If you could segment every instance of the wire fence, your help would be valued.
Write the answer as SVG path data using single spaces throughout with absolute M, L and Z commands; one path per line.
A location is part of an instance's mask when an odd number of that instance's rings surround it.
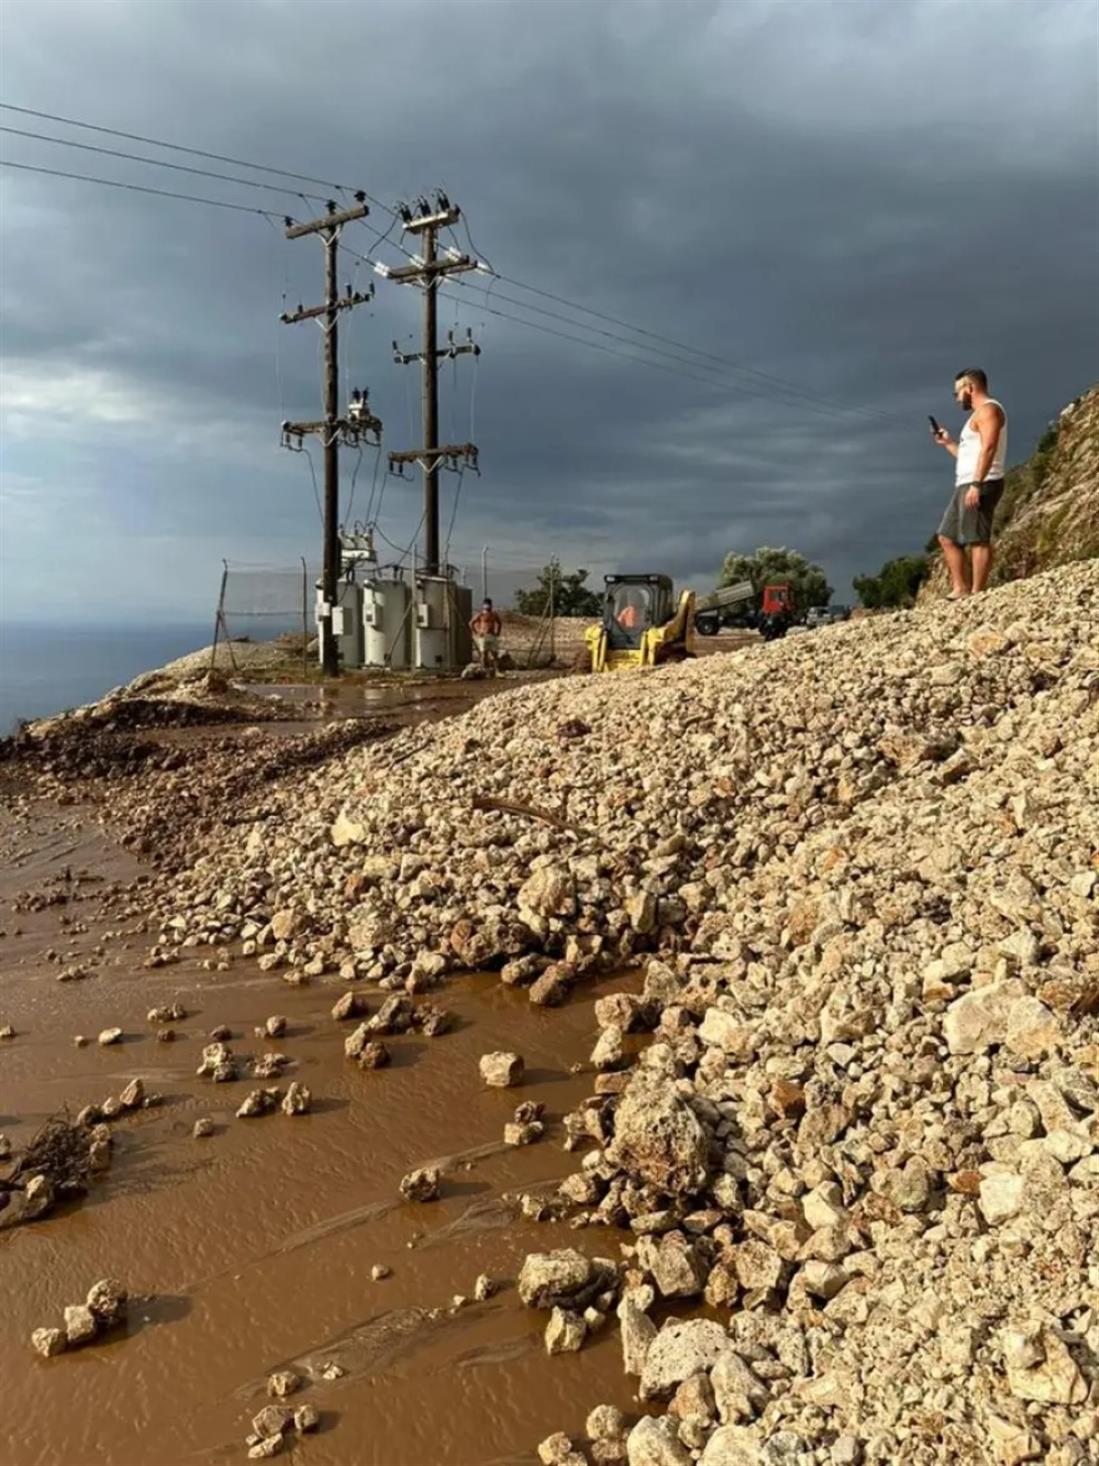
M 223 560 L 210 667 L 240 675 L 297 659 L 306 671 L 315 637 L 313 589 L 319 580 L 319 568 L 302 558 L 292 565 L 269 565 Z M 451 567 L 456 583 L 469 587 L 475 609 L 488 596 L 503 619 L 500 649 L 518 669 L 531 669 L 573 664 L 585 654 L 585 631 L 595 619 L 560 615 L 552 593 L 545 594 L 546 564 L 556 563 L 551 555 L 543 564 L 498 563 L 489 553 Z M 415 614 L 415 600 L 410 598 L 409 614 Z M 370 578 L 360 566 L 358 579 Z M 523 592 L 531 593 L 533 600 L 524 601 Z
M 547 576 L 549 566 L 558 564 L 556 556 L 548 552 L 541 563 L 529 562 L 525 564 L 518 557 L 498 556 L 489 546 L 478 556 L 468 555 L 461 568 L 465 583 L 472 588 L 475 607 L 488 597 L 502 617 L 501 649 L 519 668 L 543 668 L 562 664 L 571 665 L 583 655 L 586 646 L 584 634 L 595 618 L 562 616 Z
M 316 576 L 303 557 L 293 566 L 258 565 L 224 560 L 216 614 L 210 667 L 238 671 L 256 667 L 258 661 L 297 658 L 306 666 L 311 637 L 309 584 Z M 266 649 L 262 655 L 257 655 L 260 645 Z

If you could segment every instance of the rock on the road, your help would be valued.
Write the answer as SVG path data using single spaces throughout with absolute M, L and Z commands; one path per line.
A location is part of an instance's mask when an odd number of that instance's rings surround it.
M 479 1063 L 479 1070 L 482 1081 L 487 1087 L 500 1088 L 512 1087 L 521 1081 L 525 1067 L 523 1057 L 515 1053 L 504 1051 L 496 1051 L 482 1056 Z
M 418 1202 L 427 1202 L 435 1200 L 439 1197 L 441 1184 L 441 1171 L 433 1166 L 413 1170 L 402 1178 L 399 1189 L 402 1197 L 406 1200 Z

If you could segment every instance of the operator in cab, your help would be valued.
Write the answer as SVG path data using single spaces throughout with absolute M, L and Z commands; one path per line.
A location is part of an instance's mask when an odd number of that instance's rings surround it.
M 639 592 L 633 589 L 625 591 L 626 598 L 625 603 L 617 613 L 615 618 L 619 626 L 625 631 L 634 631 L 642 628 L 645 623 L 645 609 Z

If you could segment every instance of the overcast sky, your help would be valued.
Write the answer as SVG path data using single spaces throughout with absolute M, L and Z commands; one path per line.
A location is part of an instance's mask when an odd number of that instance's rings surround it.
M 485 305 L 625 352 L 565 307 L 500 282 L 492 299 L 452 287 L 439 319 L 475 331 L 484 353 L 445 370 L 442 432 L 480 444 L 483 477 L 465 477 L 450 557 L 474 565 L 487 542 L 494 563 L 658 570 L 706 586 L 727 550 L 786 543 L 823 563 L 839 599 L 851 600 L 850 576 L 924 545 L 950 488 L 952 463 L 926 440 L 928 412 L 958 429 L 949 389 L 958 367 L 985 366 L 1010 415 L 1011 458 L 1026 457 L 1047 420 L 1099 375 L 1097 0 L 371 0 L 5 0 L 0 21 L 4 101 L 364 188 L 386 203 L 440 186 L 464 208 L 478 252 L 503 273 L 710 354 L 656 369 L 502 320 Z M 319 411 L 318 328 L 276 324 L 283 305 L 320 299 L 322 248 L 254 216 L 1 168 L 3 392 L 2 611 L 5 617 L 204 619 L 216 596 L 221 558 L 282 564 L 319 553 L 319 526 L 307 462 L 278 448 L 278 421 Z M 376 302 L 344 319 L 348 383 L 369 384 L 390 450 L 419 440 L 417 371 L 393 364 L 390 344 L 419 330 L 419 295 L 378 279 Z M 306 215 L 317 203 L 0 133 L 0 157 Z M 418 484 L 390 480 L 379 524 L 397 545 L 413 535 L 421 509 Z M 154 150 L 5 111 L 2 124 L 135 152 Z M 377 208 L 344 243 L 399 263 Z M 371 456 L 356 483 L 355 518 L 370 502 Z M 503 295 L 576 318 L 572 326 L 500 300 Z M 163 152 L 173 161 L 240 175 L 239 168 Z M 456 481 L 443 478 L 445 536 Z

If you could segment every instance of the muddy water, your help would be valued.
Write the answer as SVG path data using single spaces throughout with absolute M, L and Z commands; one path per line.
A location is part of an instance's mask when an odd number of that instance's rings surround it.
M 557 1428 L 580 1436 L 586 1411 L 597 1402 L 632 1403 L 611 1328 L 579 1354 L 546 1359 L 539 1334 L 544 1317 L 522 1310 L 510 1282 L 489 1301 L 452 1309 L 454 1294 L 471 1295 L 478 1273 L 513 1281 L 526 1251 L 567 1244 L 612 1255 L 611 1236 L 519 1221 L 505 1196 L 556 1179 L 572 1168 L 560 1145 L 560 1117 L 591 1085 L 568 1071 L 594 1042 L 590 989 L 566 1009 L 541 1011 L 488 975 L 457 980 L 441 996 L 460 1018 L 454 1032 L 436 1039 L 387 1039 L 395 1060 L 390 1070 L 362 1074 L 341 1055 L 344 1033 L 328 1012 L 341 986 L 290 987 L 239 959 L 228 973 L 205 973 L 196 962 L 150 971 L 139 965 L 150 938 L 137 932 L 107 942 L 90 979 L 60 984 L 44 950 L 93 955 L 106 924 L 116 933 L 135 922 L 99 914 L 95 874 L 126 879 L 138 872 L 79 811 L 39 811 L 30 822 L 0 824 L 0 1023 L 12 1023 L 17 1037 L 0 1045 L 0 1127 L 20 1148 L 49 1113 L 111 1095 L 138 1074 L 164 1103 L 115 1123 L 115 1162 L 84 1201 L 36 1223 L 0 1232 L 0 1376 L 5 1383 L 4 1466 L 162 1466 L 246 1460 L 244 1439 L 272 1369 L 291 1366 L 310 1382 L 302 1395 L 322 1412 L 322 1430 L 285 1455 L 309 1466 L 511 1466 L 534 1461 L 534 1444 Z M 233 1114 L 252 1081 L 214 1086 L 194 1074 L 206 1032 L 220 1022 L 231 1026 L 237 1052 L 282 1051 L 314 1096 L 313 1114 L 240 1120 Z M 134 1294 L 128 1326 L 105 1342 L 47 1361 L 30 1352 L 28 1337 L 109 1273 Z M 502 1146 L 502 1129 L 516 1102 L 529 1098 L 546 1102 L 550 1137 L 518 1152 Z M 514 1091 L 486 1091 L 478 1082 L 477 1058 L 492 1048 L 514 1048 L 528 1061 L 525 1082 Z M 445 1167 L 444 1195 L 433 1205 L 406 1205 L 397 1197 L 400 1176 L 426 1161 Z M 16 893 L 54 884 L 66 865 L 80 901 L 34 914 L 12 912 Z M 156 1043 L 145 1016 L 151 1006 L 179 999 L 189 1012 L 174 1043 Z M 252 1028 L 276 1011 L 290 1020 L 283 1040 L 256 1040 Z M 112 1024 L 125 1030 L 122 1044 L 100 1049 L 94 1035 Z M 201 1142 L 190 1135 L 196 1117 L 212 1115 L 217 1133 Z M 320 1372 L 328 1361 L 341 1365 L 344 1377 L 327 1383 Z M 89 931 L 61 930 L 63 910 Z M 374 1264 L 390 1266 L 392 1277 L 372 1282 Z M 87 1048 L 73 1047 L 77 1032 L 94 1039 Z
M 509 674 L 480 681 L 433 677 L 420 681 L 356 681 L 353 675 L 329 685 L 303 684 L 247 684 L 246 691 L 265 700 L 301 709 L 325 720 L 353 717 L 374 716 L 400 724 L 433 721 L 456 714 L 484 699 L 531 683 L 552 680 L 564 674 L 560 669 Z

